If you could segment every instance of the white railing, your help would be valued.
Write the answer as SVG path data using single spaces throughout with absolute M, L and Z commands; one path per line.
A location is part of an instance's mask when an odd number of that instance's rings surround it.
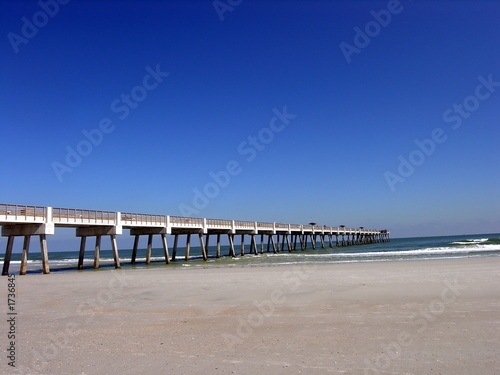
M 52 219 L 54 223 L 65 224 L 103 224 L 116 225 L 116 212 L 103 211 L 87 210 L 80 209 L 58 208 L 53 208 L 52 215 Z
M 47 213 L 47 207 L 34 206 L 18 205 L 0 204 L 0 218 L 6 221 L 38 221 L 42 222 L 45 220 Z
M 202 218 L 195 218 L 185 217 L 175 216 L 171 216 L 170 218 L 170 222 L 172 226 L 193 227 L 203 227 L 204 223 L 204 219 Z
M 155 226 L 189 228 L 234 229 L 245 230 L 250 229 L 267 231 L 271 230 L 288 231 L 325 232 L 340 234 L 354 234 L 358 233 L 369 234 L 389 234 L 390 230 L 373 230 L 360 228 L 333 227 L 291 224 L 247 221 L 237 220 L 195 218 L 187 217 L 132 213 L 120 213 L 116 212 L 63 208 L 55 208 L 35 206 L 0 204 L 0 223 L 14 223 L 18 222 L 37 223 L 51 222 L 62 225 L 96 225 Z
M 146 214 L 130 213 L 121 213 L 121 217 L 122 225 L 150 225 L 167 226 L 167 216 L 163 215 Z

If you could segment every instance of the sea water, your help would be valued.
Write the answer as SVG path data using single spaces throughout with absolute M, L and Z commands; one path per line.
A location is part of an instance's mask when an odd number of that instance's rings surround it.
M 297 264 L 363 262 L 442 259 L 451 258 L 492 257 L 500 256 L 500 234 L 465 235 L 433 237 L 403 238 L 392 239 L 391 242 L 352 246 L 328 248 L 329 240 L 324 241 L 327 248 L 322 248 L 319 240 L 314 251 L 309 242 L 307 250 L 301 251 L 299 242 L 296 250 L 289 252 L 287 246 L 278 253 L 273 253 L 272 248 L 267 253 L 267 241 L 265 242 L 264 253 L 256 255 L 250 254 L 250 236 L 246 236 L 245 255 L 241 255 L 241 247 L 235 243 L 235 249 L 236 257 L 229 257 L 229 246 L 221 246 L 221 258 L 215 258 L 216 246 L 211 242 L 208 251 L 209 260 L 203 261 L 200 248 L 191 246 L 189 262 L 184 260 L 185 248 L 181 247 L 177 249 L 177 259 L 166 266 L 162 248 L 156 248 L 152 250 L 151 264 L 147 265 L 145 261 L 145 250 L 139 248 L 135 265 L 131 265 L 132 249 L 119 249 L 120 260 L 122 268 L 157 268 L 161 267 L 179 269 L 217 267 L 242 267 L 292 265 Z M 77 267 L 79 251 L 50 251 L 49 241 L 49 265 L 52 272 L 75 272 Z M 30 252 L 28 263 L 28 273 L 38 273 L 42 270 L 41 256 L 40 252 Z M 111 250 L 100 250 L 100 264 L 101 270 L 109 269 L 114 267 L 113 255 Z M 19 251 L 12 254 L 10 272 L 18 273 L 20 264 L 21 255 Z M 84 261 L 84 269 L 93 269 L 94 251 L 86 250 Z M 256 245 L 260 253 L 260 243 Z M 0 259 L 3 265 L 3 252 Z M 170 257 L 173 249 L 169 247 Z M 333 244 L 335 247 L 335 236 Z

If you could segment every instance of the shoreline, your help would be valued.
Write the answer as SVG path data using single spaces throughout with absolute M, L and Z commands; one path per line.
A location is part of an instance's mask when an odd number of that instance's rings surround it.
M 179 260 L 170 262 L 170 264 L 165 264 L 165 261 L 160 259 L 156 260 L 152 258 L 150 266 L 146 264 L 145 259 L 137 259 L 135 266 L 126 261 L 127 259 L 121 261 L 121 269 L 128 270 L 154 270 L 168 268 L 175 270 L 180 269 L 206 269 L 213 268 L 217 269 L 232 268 L 252 268 L 281 267 L 307 265 L 320 265 L 352 264 L 361 263 L 367 264 L 376 263 L 423 262 L 436 261 L 442 261 L 464 259 L 491 259 L 500 258 L 500 255 L 467 255 L 465 256 L 440 257 L 436 256 L 427 258 L 385 259 L 358 260 L 320 261 L 306 261 L 291 263 L 268 263 L 246 264 L 224 264 L 216 265 L 212 264 L 208 265 L 201 257 L 192 257 L 189 261 Z M 57 273 L 97 271 L 106 271 L 115 270 L 113 260 L 100 260 L 100 269 L 93 269 L 92 260 L 88 259 L 82 270 L 77 270 L 77 261 L 72 266 L 51 265 L 50 274 Z M 11 268 L 10 273 L 19 276 L 19 269 L 20 261 L 11 261 Z M 42 274 L 41 261 L 40 262 L 40 269 L 37 268 L 28 270 L 26 275 L 31 275 Z M 218 258 L 214 257 L 208 257 L 209 260 L 226 259 L 239 259 L 239 256 L 235 257 L 225 256 Z M 251 253 L 244 256 L 249 258 L 254 257 Z M 33 263 L 30 264 L 33 268 Z
M 49 275 L 16 277 L 19 334 L 16 343 L 18 368 L 34 374 L 122 374 L 147 373 L 227 374 L 341 373 L 358 374 L 394 373 L 489 374 L 500 366 L 500 340 L 499 336 L 500 286 L 500 257 L 441 259 L 438 263 L 425 260 L 283 265 L 277 266 L 182 268 L 183 272 L 169 273 L 162 268 L 111 270 L 104 272 L 56 272 Z

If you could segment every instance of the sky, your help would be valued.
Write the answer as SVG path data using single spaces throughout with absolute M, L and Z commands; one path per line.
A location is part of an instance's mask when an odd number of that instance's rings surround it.
M 500 1 L 250 1 L 98 1 L 68 0 L 0 1 L 0 126 L 2 131 L 0 199 L 2 203 L 302 224 L 312 221 L 322 225 L 390 229 L 393 237 L 403 237 L 500 232 L 500 187 L 500 32 L 498 28 Z

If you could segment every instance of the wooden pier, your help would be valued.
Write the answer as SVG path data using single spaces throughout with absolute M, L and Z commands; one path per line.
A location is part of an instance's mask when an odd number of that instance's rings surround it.
M 180 235 L 186 236 L 184 261 L 190 260 L 190 249 L 192 236 L 198 237 L 203 259 L 208 260 L 210 235 L 216 236 L 216 258 L 221 257 L 221 236 L 227 236 L 229 244 L 229 256 L 236 257 L 235 236 L 240 236 L 240 248 L 239 255 L 246 255 L 245 237 L 250 236 L 248 253 L 256 255 L 265 251 L 271 252 L 306 250 L 309 246 L 315 250 L 319 239 L 322 248 L 334 247 L 333 236 L 335 236 L 335 246 L 348 246 L 390 241 L 390 230 L 372 230 L 361 228 L 331 227 L 321 226 L 213 219 L 89 210 L 0 204 L 0 224 L 2 228 L 2 236 L 8 237 L 4 259 L 2 275 L 8 274 L 15 237 L 24 237 L 21 260 L 20 275 L 26 274 L 31 236 L 39 236 L 42 261 L 42 272 L 46 274 L 50 273 L 46 235 L 55 235 L 55 228 L 60 227 L 76 228 L 76 236 L 81 238 L 78 264 L 77 269 L 82 270 L 88 236 L 95 237 L 94 268 L 99 268 L 101 240 L 103 236 L 110 236 L 115 268 L 121 268 L 116 236 L 123 234 L 123 229 L 129 229 L 134 239 L 131 263 L 135 265 L 140 236 L 147 236 L 146 263 L 151 263 L 152 242 L 154 234 L 161 236 L 165 263 L 177 260 L 177 251 Z M 174 235 L 174 242 L 170 258 L 166 235 Z

